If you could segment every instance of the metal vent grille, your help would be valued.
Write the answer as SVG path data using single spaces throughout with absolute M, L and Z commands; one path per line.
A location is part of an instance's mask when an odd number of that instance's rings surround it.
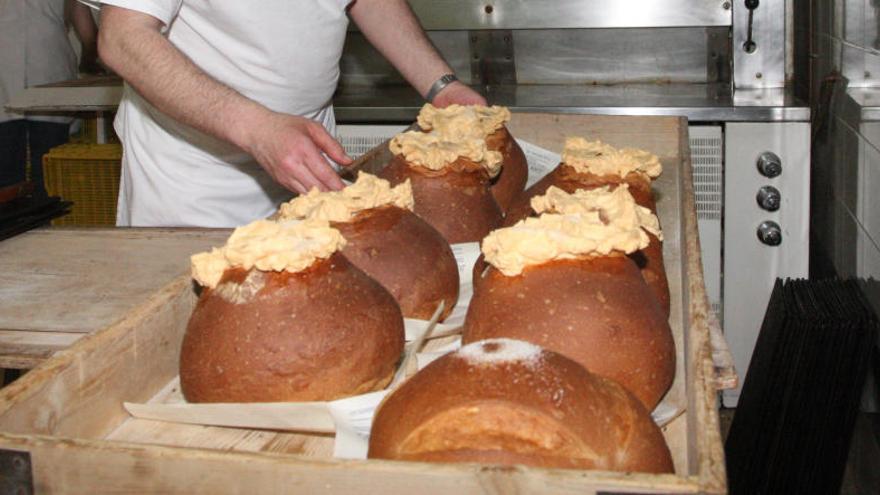
M 709 128 L 717 131 L 718 137 L 699 137 L 692 135 L 690 141 L 692 160 L 694 172 L 694 187 L 697 213 L 699 219 L 721 220 L 723 197 L 723 184 L 722 169 L 723 141 L 720 135 L 720 129 L 714 128 Z
M 701 247 L 701 255 L 708 298 L 712 308 L 722 322 L 723 304 L 721 289 L 722 243 L 722 231 L 721 224 L 723 209 L 723 143 L 722 128 L 718 126 L 689 126 L 691 154 L 693 168 L 694 188 Z
M 396 134 L 406 129 L 406 126 L 392 125 L 339 125 L 337 128 L 337 138 L 349 156 L 356 158 L 382 143 Z

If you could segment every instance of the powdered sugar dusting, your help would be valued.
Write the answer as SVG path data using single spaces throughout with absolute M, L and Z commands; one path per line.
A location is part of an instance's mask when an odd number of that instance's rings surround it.
M 484 364 L 488 365 L 515 362 L 523 362 L 527 364 L 533 364 L 538 362 L 543 352 L 539 346 L 524 341 L 502 338 L 497 339 L 488 339 L 466 345 L 455 354 L 473 364 Z

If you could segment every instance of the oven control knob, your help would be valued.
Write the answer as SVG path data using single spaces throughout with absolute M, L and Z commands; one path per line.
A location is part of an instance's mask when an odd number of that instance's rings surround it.
M 757 199 L 758 205 L 765 210 L 770 211 L 777 211 L 781 205 L 781 194 L 779 190 L 772 186 L 763 186 L 758 190 Z
M 773 178 L 779 176 L 782 172 L 782 166 L 781 159 L 775 154 L 771 152 L 764 152 L 758 157 L 757 166 L 759 171 L 764 177 Z
M 757 231 L 758 239 L 763 243 L 770 246 L 777 246 L 781 244 L 782 240 L 782 231 L 780 226 L 776 222 L 770 221 L 764 221 L 759 227 Z

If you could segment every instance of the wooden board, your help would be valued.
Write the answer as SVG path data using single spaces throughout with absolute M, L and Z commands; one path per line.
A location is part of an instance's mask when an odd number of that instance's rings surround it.
M 678 371 L 671 394 L 681 394 L 688 411 L 667 426 L 665 434 L 675 458 L 676 476 L 472 465 L 444 465 L 379 461 L 338 461 L 328 457 L 329 438 L 285 433 L 163 424 L 130 418 L 120 404 L 125 401 L 144 402 L 156 395 L 177 373 L 180 340 L 195 299 L 189 278 L 181 277 L 160 290 L 122 320 L 78 342 L 0 392 L 0 448 L 29 451 L 33 459 L 37 484 L 43 490 L 84 492 L 111 489 L 122 491 L 184 493 L 274 492 L 284 489 L 304 492 L 353 493 L 597 493 L 602 491 L 649 493 L 724 493 L 726 485 L 718 420 L 714 370 L 707 319 L 708 305 L 703 287 L 689 159 L 686 120 L 673 118 L 554 116 L 533 114 L 516 116 L 510 127 L 518 137 L 552 149 L 564 133 L 586 134 L 620 144 L 647 148 L 660 154 L 669 175 L 657 184 L 661 194 L 657 205 L 667 233 L 665 252 L 673 299 L 673 326 L 677 326 Z M 188 480 L 199 480 L 197 488 Z
M 0 313 L 0 330 L 12 330 L 83 333 L 103 328 L 119 319 L 153 293 L 178 276 L 189 271 L 189 255 L 224 243 L 230 230 L 136 229 L 69 229 L 47 228 L 29 232 L 0 243 L 0 300 L 4 301 Z
M 7 369 L 29 369 L 34 367 L 44 360 L 50 357 L 56 352 L 67 348 L 84 335 L 83 333 L 50 332 L 16 331 L 12 330 L 0 330 L 0 368 Z
M 189 255 L 223 243 L 229 234 L 229 230 L 193 229 L 107 229 L 46 228 L 29 232 L 0 243 L 0 354 L 0 368 L 31 368 L 55 352 L 72 344 L 83 334 L 101 329 L 119 320 L 163 286 L 189 270 Z

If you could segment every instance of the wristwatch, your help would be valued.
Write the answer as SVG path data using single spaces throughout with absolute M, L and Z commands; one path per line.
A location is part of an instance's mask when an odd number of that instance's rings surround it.
M 453 82 L 458 81 L 458 78 L 453 74 L 449 73 L 443 75 L 437 80 L 433 83 L 425 97 L 425 98 L 429 103 L 433 101 L 437 94 Z

